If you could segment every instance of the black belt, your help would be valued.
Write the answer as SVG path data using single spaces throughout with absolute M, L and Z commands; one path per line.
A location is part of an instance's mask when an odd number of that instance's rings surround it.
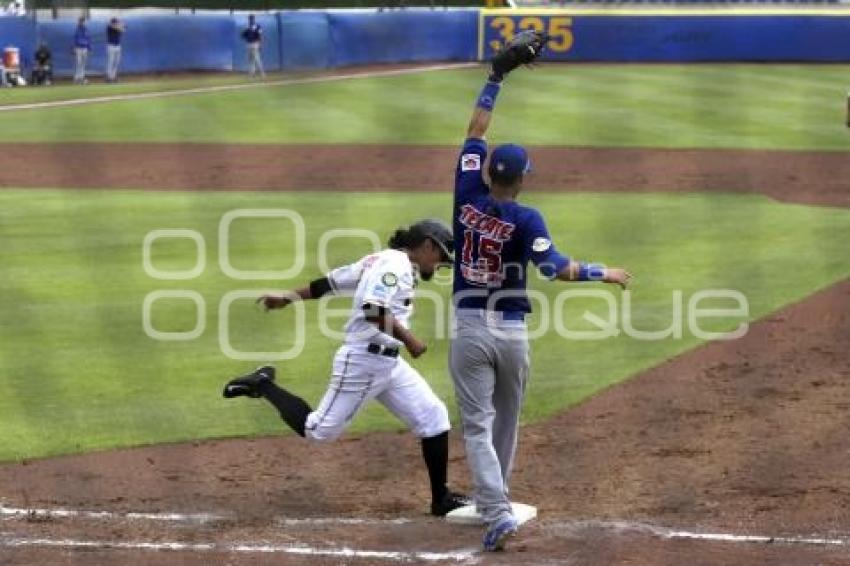
M 367 349 L 368 352 L 373 354 L 386 356 L 388 357 L 395 358 L 399 356 L 399 349 L 397 348 L 388 347 L 373 343 L 369 343 Z

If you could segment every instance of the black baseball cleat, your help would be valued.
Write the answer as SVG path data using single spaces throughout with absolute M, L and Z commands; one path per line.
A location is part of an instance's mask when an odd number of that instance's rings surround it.
M 261 395 L 259 388 L 262 383 L 272 383 L 275 379 L 275 368 L 271 366 L 263 366 L 250 373 L 234 379 L 227 383 L 223 391 L 224 398 L 232 398 L 240 396 L 247 396 L 253 398 L 259 398 Z
M 446 515 L 452 511 L 461 507 L 473 504 L 473 501 L 465 495 L 447 490 L 439 501 L 432 502 L 431 507 L 431 513 L 432 515 L 441 517 Z

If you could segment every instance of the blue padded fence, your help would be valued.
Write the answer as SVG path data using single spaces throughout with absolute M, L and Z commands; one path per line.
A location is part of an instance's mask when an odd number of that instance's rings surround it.
M 207 16 L 176 15 L 134 17 L 125 19 L 126 31 L 122 44 L 122 56 L 121 69 L 123 73 L 137 73 L 188 70 L 232 70 L 234 59 L 234 42 L 237 34 L 235 21 L 229 16 Z M 72 47 L 76 21 L 58 20 L 39 23 L 39 35 L 52 49 L 56 73 L 60 75 L 70 75 L 74 65 Z M 91 20 L 87 25 L 92 41 L 92 49 L 89 56 L 88 69 L 94 73 L 103 73 L 106 65 L 106 28 L 109 20 Z
M 332 52 L 330 24 L 328 14 L 324 12 L 283 12 L 278 14 L 281 46 L 281 66 L 285 69 L 299 69 L 326 68 L 332 66 Z
M 267 70 L 316 69 L 368 64 L 431 61 L 471 61 L 488 58 L 508 36 L 524 28 L 547 29 L 553 38 L 546 56 L 548 60 L 585 61 L 850 61 L 850 9 L 804 9 L 790 13 L 781 9 L 742 13 L 741 9 L 690 11 L 674 8 L 652 11 L 622 9 L 605 12 L 575 8 L 562 10 L 413 10 L 384 12 L 362 11 L 287 11 L 256 16 L 264 31 L 263 58 Z M 247 70 L 247 52 L 240 35 L 247 22 L 245 16 L 207 15 L 134 16 L 126 18 L 121 73 L 205 70 Z M 29 68 L 38 39 L 45 40 L 53 51 L 56 74 L 68 76 L 73 70 L 72 39 L 76 22 L 69 20 L 34 22 L 24 18 L 0 17 L 0 48 L 10 45 L 20 47 L 24 66 Z M 88 70 L 100 74 L 105 67 L 105 19 L 88 23 L 94 41 Z
M 654 11 L 631 9 L 612 10 L 607 13 L 594 9 L 506 11 L 487 10 L 482 12 L 480 54 L 482 59 L 489 58 L 504 40 L 506 35 L 526 28 L 545 29 L 553 36 L 543 60 L 560 61 L 679 62 L 718 61 L 724 62 L 799 61 L 824 62 L 850 61 L 850 9 L 801 10 L 793 14 L 780 10 L 706 10 L 690 11 L 683 9 L 668 8 Z
M 35 23 L 25 18 L 9 17 L 0 17 L 0 51 L 8 46 L 13 47 L 18 47 L 20 51 L 21 64 L 28 68 L 31 63 L 33 55 L 37 42 L 37 29 Z
M 329 19 L 333 66 L 342 66 L 379 63 L 430 61 L 470 61 L 476 58 L 476 46 L 469 40 L 477 37 L 478 25 L 477 10 L 459 11 L 399 11 L 375 13 L 329 13 Z
M 312 69 L 378 63 L 397 63 L 438 60 L 470 61 L 476 58 L 478 14 L 476 10 L 376 12 L 282 12 L 274 14 L 257 14 L 257 20 L 264 29 L 263 60 L 266 70 Z M 125 18 L 126 31 L 122 44 L 121 73 L 138 73 L 185 70 L 247 70 L 247 50 L 240 33 L 247 24 L 245 16 L 215 15 L 175 15 L 171 16 L 135 16 Z M 0 18 L 0 41 L 21 47 L 28 63 L 38 37 L 48 43 L 52 50 L 56 75 L 67 76 L 72 73 L 74 62 L 72 46 L 76 22 L 72 20 L 44 21 L 36 25 L 24 18 Z M 87 67 L 91 73 L 103 73 L 106 60 L 106 20 L 91 20 L 87 25 L 93 43 Z

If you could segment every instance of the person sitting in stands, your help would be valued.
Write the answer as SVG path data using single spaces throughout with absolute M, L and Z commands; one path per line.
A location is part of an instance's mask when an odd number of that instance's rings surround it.
M 52 55 L 50 50 L 46 43 L 41 42 L 34 55 L 36 65 L 32 72 L 31 84 L 48 86 L 52 84 L 53 77 L 52 70 Z

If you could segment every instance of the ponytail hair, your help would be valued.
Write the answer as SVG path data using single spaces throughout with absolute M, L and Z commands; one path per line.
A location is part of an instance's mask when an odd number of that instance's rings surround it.
M 397 250 L 407 248 L 411 245 L 411 235 L 409 230 L 402 228 L 397 228 L 390 238 L 388 244 L 390 248 Z
M 388 244 L 390 248 L 398 250 L 401 249 L 410 249 L 414 248 L 424 241 L 426 238 L 425 234 L 414 225 L 409 228 L 398 227 L 389 239 Z

